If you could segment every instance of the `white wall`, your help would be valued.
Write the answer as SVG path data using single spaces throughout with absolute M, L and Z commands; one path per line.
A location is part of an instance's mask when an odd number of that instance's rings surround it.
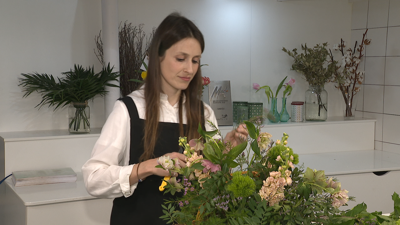
M 118 4 L 120 21 L 127 21 L 137 25 L 143 23 L 147 32 L 158 25 L 165 16 L 174 11 L 178 11 L 196 23 L 202 31 L 206 40 L 206 48 L 202 58 L 202 63 L 208 63 L 209 67 L 203 67 L 203 74 L 214 80 L 231 80 L 233 101 L 262 101 L 266 104 L 266 96 L 262 93 L 255 94 L 251 88 L 254 81 L 275 88 L 283 77 L 295 78 L 297 82 L 288 101 L 304 99 L 304 93 L 308 86 L 300 74 L 290 71 L 292 59 L 281 51 L 282 47 L 290 49 L 299 48 L 301 43 L 306 43 L 310 46 L 323 42 L 336 43 L 342 38 L 349 41 L 351 34 L 351 21 L 352 4 L 345 0 L 317 0 L 278 2 L 274 0 L 204 0 L 200 1 L 174 0 L 161 1 L 157 0 L 119 0 Z M 75 63 L 100 67 L 93 52 L 95 46 L 94 37 L 101 30 L 101 2 L 96 0 L 72 0 L 66 1 L 44 0 L 0 0 L 0 81 L 0 132 L 31 130 L 67 129 L 66 110 L 53 111 L 47 108 L 38 110 L 33 107 L 42 99 L 36 93 L 23 100 L 21 89 L 17 86 L 20 73 L 36 72 L 57 74 L 70 68 Z M 338 116 L 343 115 L 344 104 L 338 91 L 333 88 L 333 84 L 327 84 L 326 88 L 329 94 L 328 116 Z M 93 127 L 101 127 L 105 120 L 102 99 L 98 97 L 91 105 Z
M 359 36 L 368 27 L 368 38 L 372 38 L 371 45 L 366 48 L 365 69 L 366 73 L 363 88 L 364 90 L 359 100 L 360 104 L 358 114 L 370 118 L 375 118 L 377 121 L 375 131 L 375 149 L 396 152 L 400 152 L 400 106 L 399 102 L 400 90 L 400 10 L 400 0 L 365 0 L 365 1 L 354 3 L 353 14 L 352 33 Z

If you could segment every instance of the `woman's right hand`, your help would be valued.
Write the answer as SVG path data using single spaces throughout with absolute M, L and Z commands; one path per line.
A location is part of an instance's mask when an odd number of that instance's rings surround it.
M 156 159 L 150 159 L 140 163 L 140 165 L 136 163 L 132 170 L 129 180 L 130 180 L 130 185 L 137 183 L 139 179 L 143 180 L 147 177 L 151 175 L 156 175 L 161 177 L 170 176 L 178 176 L 178 174 L 176 173 L 170 174 L 169 171 L 160 168 L 156 168 L 156 166 L 160 164 L 158 164 L 158 158 L 154 158 Z M 186 156 L 180 153 L 176 152 L 171 152 L 173 153 L 168 153 L 163 156 L 168 156 L 172 159 L 177 159 L 180 167 L 186 167 Z M 137 169 L 137 166 L 139 166 L 139 169 Z

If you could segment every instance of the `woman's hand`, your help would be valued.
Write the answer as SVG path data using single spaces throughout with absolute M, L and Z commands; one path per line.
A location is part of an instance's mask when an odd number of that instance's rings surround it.
M 239 144 L 243 142 L 243 141 L 247 141 L 248 133 L 248 131 L 245 124 L 240 124 L 237 128 L 228 133 L 227 134 L 224 140 L 231 143 L 232 147 L 234 147 Z
M 143 180 L 147 177 L 151 175 L 156 175 L 161 177 L 170 176 L 178 176 L 178 173 L 174 172 L 171 175 L 169 171 L 160 168 L 156 168 L 157 165 L 159 165 L 158 161 L 158 157 L 154 159 L 150 159 L 135 165 L 132 170 L 130 177 L 130 185 L 137 183 L 139 179 Z M 186 167 L 186 156 L 180 153 L 176 152 L 171 152 L 173 153 L 168 153 L 163 156 L 168 156 L 176 161 L 176 165 L 178 164 L 181 168 Z M 136 168 L 139 166 L 139 169 Z

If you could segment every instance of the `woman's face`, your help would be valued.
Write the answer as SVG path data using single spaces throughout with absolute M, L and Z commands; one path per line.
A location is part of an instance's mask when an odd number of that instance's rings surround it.
M 160 58 L 161 64 L 160 63 L 162 79 L 161 84 L 163 92 L 168 95 L 172 95 L 178 93 L 182 90 L 186 89 L 196 73 L 200 65 L 199 64 L 201 56 L 201 48 L 199 43 L 196 39 L 192 38 L 185 38 L 171 46 L 170 48 L 166 50 L 164 57 Z

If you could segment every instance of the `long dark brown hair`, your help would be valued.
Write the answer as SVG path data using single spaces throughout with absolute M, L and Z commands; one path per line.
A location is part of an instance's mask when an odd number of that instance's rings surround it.
M 193 22 L 177 13 L 173 13 L 166 17 L 161 23 L 154 34 L 149 50 L 149 59 L 145 90 L 146 113 L 144 133 L 144 152 L 139 159 L 142 161 L 152 158 L 156 141 L 158 136 L 158 126 L 160 114 L 161 74 L 161 66 L 160 68 L 161 59 L 165 54 L 166 50 L 176 43 L 186 38 L 194 38 L 199 42 L 202 53 L 204 50 L 204 39 L 202 33 Z M 199 137 L 197 130 L 199 123 L 203 124 L 204 122 L 201 111 L 200 91 L 202 87 L 202 79 L 200 65 L 198 70 L 187 88 L 181 92 L 179 103 L 179 126 L 180 136 L 187 136 L 188 140 Z M 185 96 L 186 100 L 184 105 L 186 109 L 187 125 L 186 133 L 184 131 L 182 122 L 183 96 Z

